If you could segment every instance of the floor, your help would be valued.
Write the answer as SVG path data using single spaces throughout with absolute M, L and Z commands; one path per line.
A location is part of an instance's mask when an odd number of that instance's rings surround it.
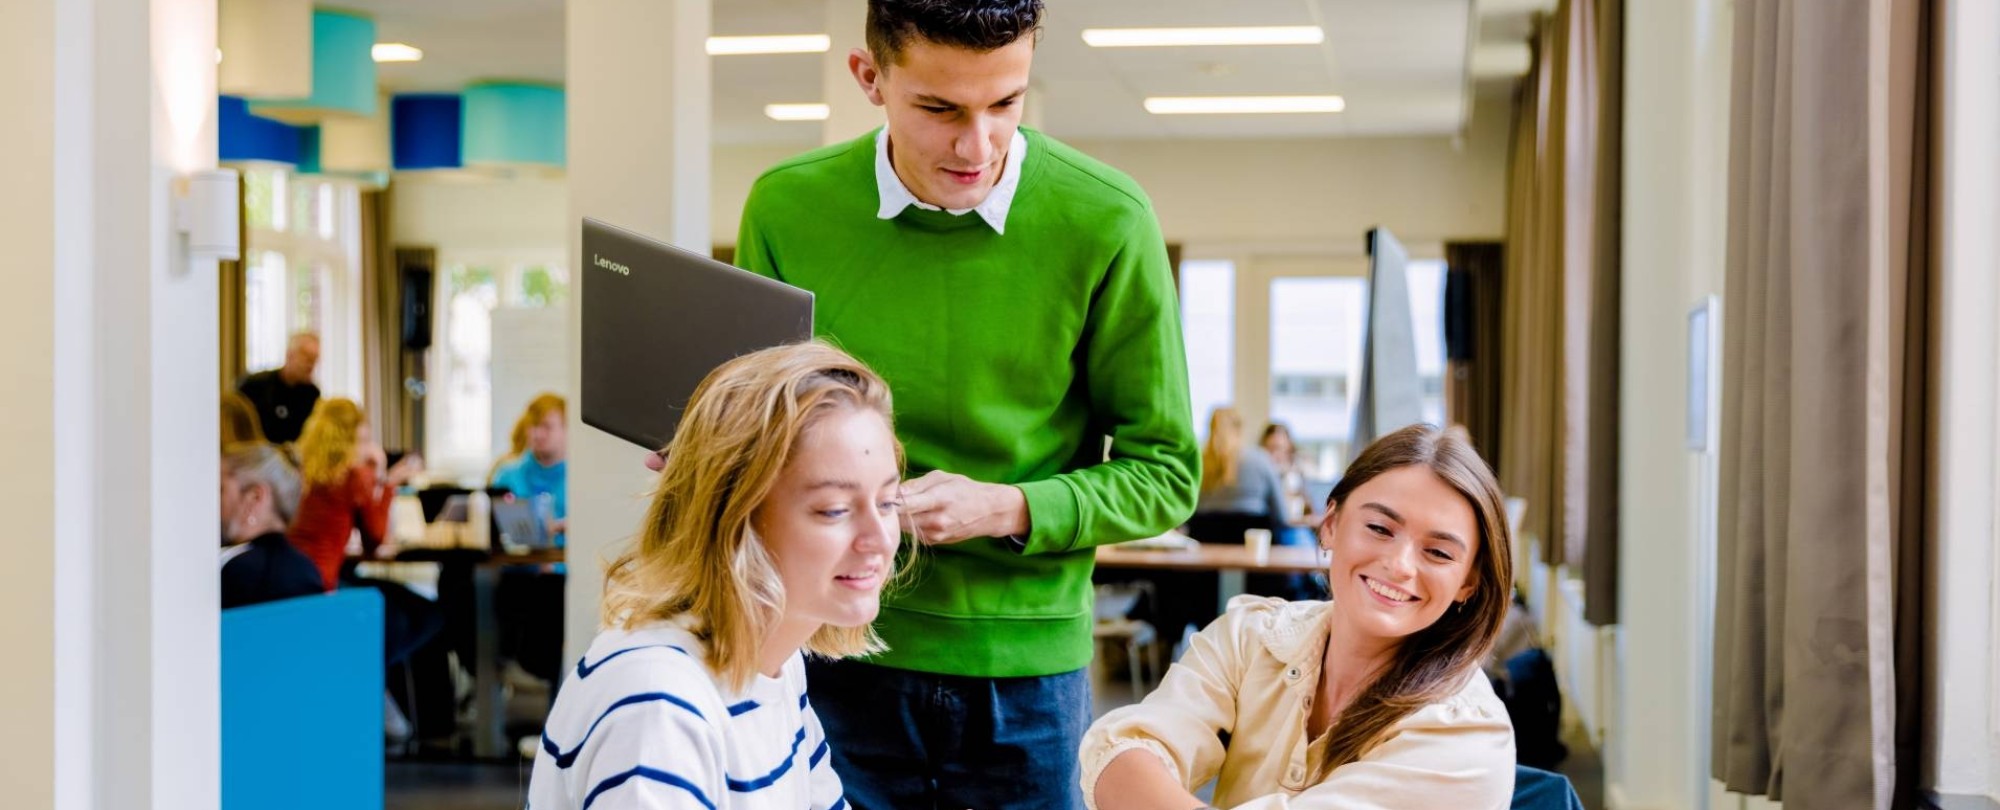
M 384 772 L 387 795 L 385 810 L 518 810 L 525 805 L 529 769 L 526 763 L 489 764 L 440 761 L 391 761 Z M 1591 810 L 1603 807 L 1603 770 L 1599 754 L 1590 747 L 1580 727 L 1571 723 L 1564 736 L 1571 753 L 1559 770 L 1570 778 L 1585 806 Z M 1124 679 L 1100 680 L 1093 689 L 1094 711 L 1099 715 L 1134 701 L 1131 685 Z

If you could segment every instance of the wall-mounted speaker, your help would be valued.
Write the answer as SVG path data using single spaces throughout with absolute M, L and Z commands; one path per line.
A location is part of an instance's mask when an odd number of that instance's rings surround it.
M 426 249 L 398 249 L 396 253 L 400 282 L 400 306 L 401 342 L 404 349 L 410 351 L 424 351 L 430 347 L 433 334 L 432 312 L 434 279 L 434 250 Z

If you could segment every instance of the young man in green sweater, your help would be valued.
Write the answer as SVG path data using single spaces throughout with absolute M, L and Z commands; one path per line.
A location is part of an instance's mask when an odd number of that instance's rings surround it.
M 862 810 L 1081 808 L 1077 749 L 1091 718 L 1088 665 L 1093 653 L 1091 576 L 1096 546 L 1162 534 L 1193 510 L 1199 476 L 1176 294 L 1159 226 L 1148 199 L 1130 178 L 1019 123 L 1042 9 L 1040 0 L 869 0 L 867 48 L 849 56 L 862 92 L 887 112 L 887 128 L 785 161 L 758 178 L 745 205 L 736 261 L 743 267 L 816 292 L 816 331 L 865 360 L 890 382 L 912 476 L 904 488 L 904 524 L 923 543 L 910 584 L 886 593 L 878 627 L 890 650 L 865 662 L 815 662 L 810 686 L 850 802 Z

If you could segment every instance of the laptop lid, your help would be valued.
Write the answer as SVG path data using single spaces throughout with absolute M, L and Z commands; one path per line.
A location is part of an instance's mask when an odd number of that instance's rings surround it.
M 550 547 L 551 543 L 546 525 L 535 511 L 532 500 L 497 500 L 492 503 L 492 516 L 497 537 L 503 545 L 537 549 Z
M 717 366 L 742 354 L 812 337 L 812 293 L 587 217 L 582 223 L 581 414 L 583 422 L 653 451 L 666 447 L 697 384 Z

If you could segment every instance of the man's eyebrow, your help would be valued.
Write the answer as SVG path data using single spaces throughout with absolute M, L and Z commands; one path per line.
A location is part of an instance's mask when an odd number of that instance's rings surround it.
M 966 105 L 927 93 L 920 93 L 913 96 L 916 103 L 928 106 L 936 106 L 956 108 L 960 108 Z M 995 102 L 997 103 L 1017 100 L 1025 94 L 1029 88 L 1025 85 Z

